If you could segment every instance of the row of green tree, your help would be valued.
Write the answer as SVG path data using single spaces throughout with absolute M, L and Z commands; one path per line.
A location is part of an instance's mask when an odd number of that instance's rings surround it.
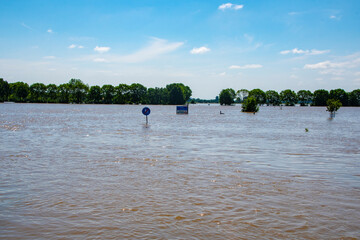
M 175 83 L 167 85 L 165 88 L 147 88 L 141 84 L 135 83 L 130 85 L 124 84 L 120 84 L 117 86 L 107 85 L 90 87 L 79 79 L 72 79 L 67 83 L 59 85 L 52 84 L 46 85 L 42 83 L 35 83 L 29 86 L 27 83 L 21 82 L 9 83 L 1 78 L 0 79 L 0 102 L 8 101 L 17 102 L 46 103 L 72 103 L 113 104 L 170 104 L 177 105 L 184 104 L 190 99 L 192 92 L 190 88 L 181 83 Z
M 238 90 L 236 93 L 234 89 L 228 88 L 221 91 L 219 95 L 219 101 L 221 105 L 230 105 L 236 103 L 240 103 L 244 102 L 247 98 L 252 97 L 256 99 L 257 104 L 263 105 L 263 104 L 276 106 L 283 104 L 287 106 L 294 106 L 295 104 L 299 104 L 302 106 L 310 105 L 315 106 L 326 106 L 329 99 L 339 100 L 343 106 L 360 106 L 360 89 L 353 90 L 352 92 L 347 92 L 341 88 L 328 91 L 323 89 L 316 90 L 312 93 L 311 91 L 307 90 L 301 90 L 297 92 L 297 93 L 289 89 L 284 90 L 279 93 L 273 90 L 271 90 L 264 92 L 263 90 L 259 89 L 248 90 L 244 89 Z

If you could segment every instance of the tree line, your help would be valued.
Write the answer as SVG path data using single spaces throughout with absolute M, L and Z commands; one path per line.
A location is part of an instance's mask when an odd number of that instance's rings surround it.
M 165 88 L 148 88 L 138 83 L 134 83 L 130 85 L 122 84 L 115 86 L 107 84 L 102 86 L 92 86 L 90 87 L 79 79 L 72 79 L 67 83 L 58 85 L 52 84 L 35 83 L 31 85 L 21 82 L 9 83 L 0 77 L 0 102 L 8 101 L 15 102 L 46 103 L 71 103 L 110 104 L 165 104 L 178 105 L 185 104 L 190 98 L 192 94 L 192 90 L 187 86 L 181 83 L 167 84 Z
M 279 93 L 273 90 L 264 91 L 260 89 L 255 89 L 251 90 L 243 89 L 236 91 L 231 88 L 221 90 L 219 97 L 219 103 L 222 105 L 230 105 L 236 103 L 243 103 L 246 99 L 251 97 L 255 99 L 257 104 L 264 105 L 269 105 L 276 106 L 280 105 L 293 106 L 296 104 L 300 104 L 301 106 L 305 106 L 309 105 L 314 106 L 327 106 L 327 101 L 330 99 L 337 100 L 344 106 L 360 106 L 360 89 L 356 89 L 350 92 L 346 92 L 345 90 L 341 89 L 334 89 L 329 91 L 324 89 L 315 90 L 314 92 L 307 90 L 301 90 L 297 92 L 293 91 L 289 89 L 284 90 Z

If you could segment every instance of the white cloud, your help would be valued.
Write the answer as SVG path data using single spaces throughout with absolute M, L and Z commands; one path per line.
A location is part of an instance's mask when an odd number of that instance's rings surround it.
M 192 54 L 203 54 L 210 51 L 210 49 L 206 47 L 203 46 L 199 48 L 194 48 L 189 52 Z
M 263 66 L 259 64 L 249 64 L 241 66 L 237 65 L 232 65 L 228 68 L 231 69 L 253 69 L 262 68 Z
M 45 56 L 42 58 L 50 60 L 52 59 L 55 59 L 57 57 L 53 56 Z
M 146 47 L 141 49 L 134 53 L 126 56 L 122 56 L 117 59 L 119 61 L 127 62 L 132 63 L 141 62 L 152 59 L 164 54 L 169 53 L 174 51 L 180 47 L 185 43 L 181 42 L 174 42 L 170 43 L 166 40 L 157 38 L 152 38 L 152 40 L 150 44 Z
M 249 42 L 247 43 L 252 43 L 254 39 L 254 37 L 250 35 L 245 33 L 244 35 L 245 39 Z
M 327 61 L 321 62 L 314 64 L 306 64 L 304 67 L 304 69 L 322 69 L 339 68 L 343 68 L 341 67 L 348 68 L 353 68 L 357 66 L 360 61 L 360 58 L 352 61 L 340 62 L 335 62 Z
M 350 77 L 356 75 L 357 72 L 360 67 L 360 54 L 358 53 L 356 54 L 355 54 L 343 57 L 338 57 L 331 61 L 329 60 L 316 63 L 312 64 L 305 64 L 303 68 L 305 69 L 314 70 L 318 70 L 318 73 L 324 75 L 342 76 L 346 76 Z
M 52 29 L 48 29 L 47 32 L 49 33 L 53 33 L 53 30 Z
M 226 4 L 221 4 L 218 8 L 219 10 L 223 10 L 223 11 L 227 9 L 231 9 L 236 10 L 242 9 L 244 6 L 245 5 L 240 5 L 229 3 L 224 3 Z
M 92 60 L 95 62 L 107 62 L 107 60 L 103 58 L 96 58 Z
M 34 29 L 24 23 L 21 23 L 22 26 L 30 30 L 32 30 Z
M 285 55 L 292 53 L 293 54 L 298 54 L 313 55 L 317 55 L 324 54 L 330 52 L 330 50 L 318 50 L 314 49 L 310 50 L 304 50 L 295 48 L 291 50 L 285 50 L 280 52 L 280 54 Z
M 331 15 L 329 18 L 333 20 L 341 20 L 342 16 Z
M 108 62 L 117 63 L 136 63 L 143 62 L 149 60 L 154 59 L 160 56 L 174 51 L 180 47 L 185 43 L 181 42 L 168 42 L 167 40 L 156 38 L 151 38 L 151 42 L 147 46 L 136 51 L 128 55 L 121 55 L 115 54 L 107 55 L 106 60 L 102 58 L 99 58 L 95 55 L 91 55 L 85 56 L 77 60 L 84 61 Z M 100 52 L 104 52 L 111 48 L 107 47 L 98 47 L 93 50 Z
M 96 46 L 94 49 L 94 51 L 101 53 L 104 53 L 109 51 L 110 49 L 110 47 L 102 47 Z
M 330 67 L 332 63 L 329 61 L 323 61 L 325 62 L 321 62 L 314 64 L 306 64 L 304 67 L 304 69 L 325 69 Z
M 72 44 L 69 46 L 67 47 L 71 49 L 77 48 L 81 48 L 79 49 L 85 48 L 83 46 L 79 45 L 80 46 L 73 44 Z
M 330 50 L 318 50 L 314 49 L 310 51 L 309 54 L 310 55 L 318 55 L 325 54 L 330 52 Z
M 225 76 L 226 74 L 226 72 L 223 72 L 218 75 L 220 76 Z

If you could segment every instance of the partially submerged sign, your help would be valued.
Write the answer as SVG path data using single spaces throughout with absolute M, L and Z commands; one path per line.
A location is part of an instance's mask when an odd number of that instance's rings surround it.
M 142 112 L 146 117 L 146 127 L 148 124 L 148 115 L 149 115 L 151 111 L 150 108 L 146 107 L 145 106 L 142 110 Z
M 184 106 L 177 106 L 176 109 L 176 113 L 179 114 L 188 114 L 188 105 Z
M 147 116 L 148 115 L 149 115 L 151 111 L 150 110 L 148 107 L 144 107 L 142 110 L 142 113 Z

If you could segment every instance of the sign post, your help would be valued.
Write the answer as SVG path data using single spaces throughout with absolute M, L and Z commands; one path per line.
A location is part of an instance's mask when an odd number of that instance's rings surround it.
M 148 115 L 149 115 L 151 111 L 150 112 L 150 108 L 146 107 L 145 106 L 142 110 L 142 112 L 146 117 L 146 125 L 148 125 Z

